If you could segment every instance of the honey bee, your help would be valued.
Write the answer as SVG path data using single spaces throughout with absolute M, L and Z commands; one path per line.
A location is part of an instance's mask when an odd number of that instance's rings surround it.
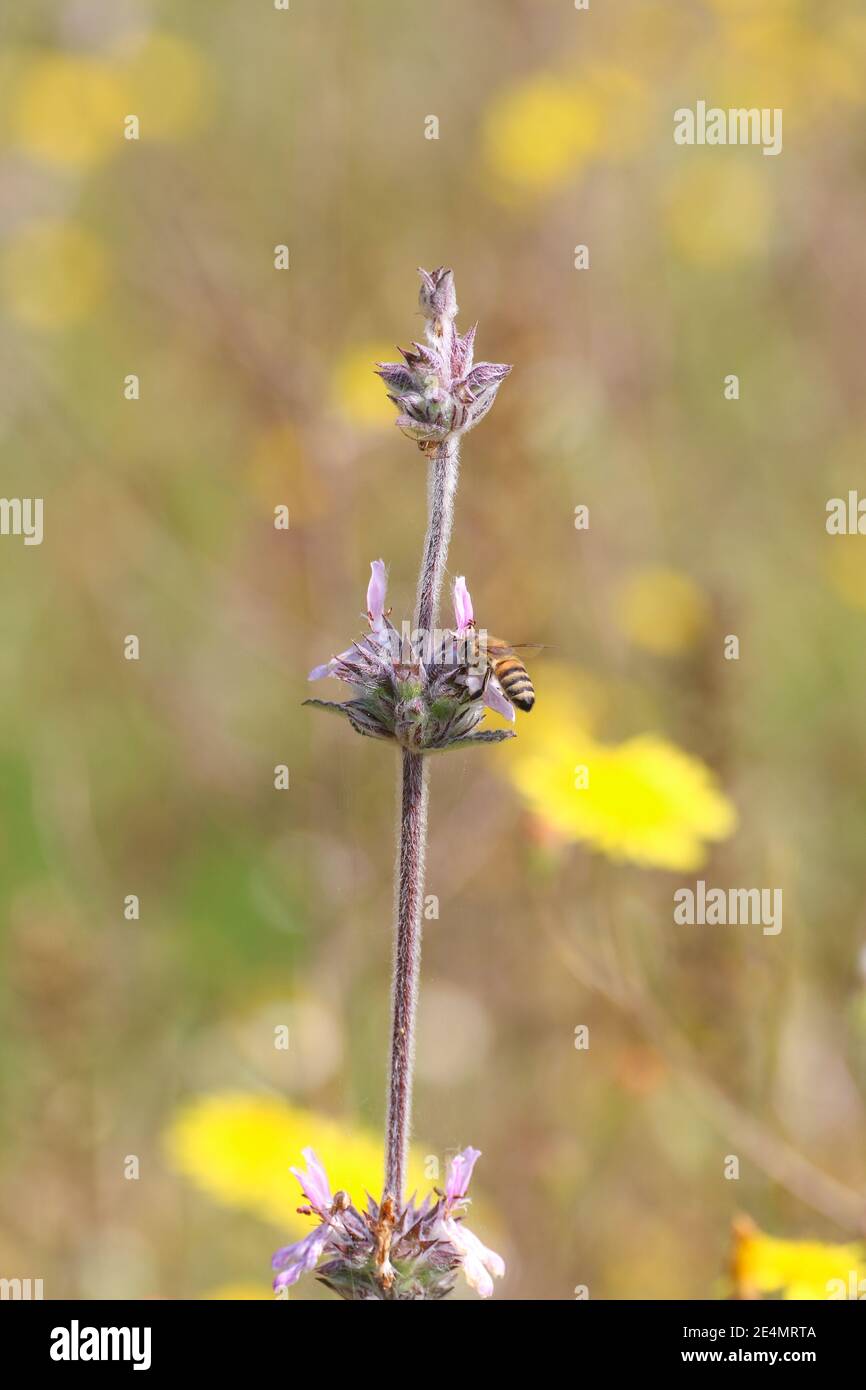
M 486 666 L 485 680 L 492 674 L 498 682 L 507 699 L 519 710 L 529 713 L 535 702 L 535 691 L 524 662 L 516 654 L 515 647 L 501 639 L 485 632 L 483 642 L 476 633 L 473 648 L 474 663 L 480 668 Z

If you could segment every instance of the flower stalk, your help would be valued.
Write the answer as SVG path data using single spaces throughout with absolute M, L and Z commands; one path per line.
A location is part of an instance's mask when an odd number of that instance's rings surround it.
M 415 625 L 418 630 L 431 631 L 438 624 L 440 595 L 450 541 L 459 470 L 459 442 L 453 439 L 438 450 L 431 459 L 429 466 L 428 497 L 428 526 L 418 584 Z
M 454 585 L 455 629 L 439 631 L 439 604 L 453 522 L 461 437 L 487 414 L 510 366 L 484 362 L 473 365 L 474 327 L 461 337 L 456 330 L 457 303 L 452 272 L 445 268 L 421 272 L 420 308 L 425 318 L 425 340 L 402 352 L 403 363 L 378 363 L 378 371 L 399 411 L 396 423 L 428 459 L 428 522 L 417 589 L 414 631 L 409 639 L 388 620 L 385 562 L 372 561 L 366 608 L 370 632 L 310 673 L 311 680 L 331 675 L 352 687 L 353 697 L 343 702 L 312 700 L 306 702 L 345 717 L 358 734 L 400 744 L 401 778 L 395 905 L 390 1062 L 387 1101 L 384 1190 L 381 1204 L 370 1198 L 366 1209 L 356 1209 L 344 1192 L 331 1196 L 326 1177 L 311 1150 L 304 1150 L 310 1168 L 299 1176 L 309 1206 L 303 1209 L 321 1222 L 308 1237 L 276 1253 L 277 1287 L 290 1286 L 304 1271 L 316 1268 L 320 1279 L 346 1299 L 429 1299 L 447 1296 L 458 1267 L 483 1297 L 492 1293 L 492 1278 L 503 1275 L 504 1263 L 463 1225 L 467 1184 L 479 1152 L 468 1147 L 452 1161 L 446 1188 L 419 1205 L 405 1196 L 410 1134 L 415 1037 L 420 971 L 428 796 L 427 753 L 458 746 L 497 742 L 514 735 L 506 729 L 474 731 L 488 706 L 514 719 L 514 710 L 487 662 L 479 658 L 471 599 L 462 576 Z
M 404 1192 L 410 1129 L 416 1019 L 419 989 L 429 776 L 424 755 L 404 749 L 402 753 L 402 777 L 392 992 L 392 1023 L 386 1130 L 385 1190 L 399 1202 Z
M 419 990 L 429 777 L 424 754 L 403 749 L 392 989 L 392 1025 L 386 1125 L 385 1192 L 401 1202 L 403 1197 L 410 1130 L 416 1020 Z M 431 633 L 438 623 L 440 596 L 450 541 L 459 468 L 459 438 L 452 434 L 432 447 L 428 469 L 428 523 L 417 589 L 415 630 Z M 448 272 L 422 273 L 421 308 L 428 316 L 428 339 L 440 349 L 437 388 L 446 392 L 451 389 L 457 304 L 452 275 Z

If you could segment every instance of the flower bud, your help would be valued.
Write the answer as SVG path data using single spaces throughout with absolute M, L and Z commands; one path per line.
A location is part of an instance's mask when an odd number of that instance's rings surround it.
M 453 321 L 457 308 L 452 271 L 442 267 L 432 272 L 421 270 L 420 304 L 428 321 L 427 344 L 413 342 L 411 349 L 401 350 L 405 363 L 378 363 L 376 370 L 389 389 L 389 398 L 398 408 L 397 426 L 425 452 L 434 452 L 475 426 L 491 408 L 500 384 L 512 368 L 505 364 L 483 362 L 473 367 L 475 326 L 462 336 L 454 332 Z
M 423 314 L 429 319 L 447 318 L 454 320 L 458 311 L 453 273 L 449 268 L 440 267 L 431 273 L 419 267 L 419 272 L 422 282 L 419 294 L 419 303 Z

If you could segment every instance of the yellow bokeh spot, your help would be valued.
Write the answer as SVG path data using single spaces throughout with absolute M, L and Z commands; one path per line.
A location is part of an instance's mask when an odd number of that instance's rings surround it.
M 0 255 L 0 292 L 10 312 L 25 324 L 42 328 L 62 328 L 81 319 L 98 303 L 106 288 L 108 277 L 107 259 L 101 243 L 85 229 L 74 224 L 47 219 L 26 224 L 5 244 Z
M 862 104 L 866 98 L 862 77 L 866 52 L 866 17 L 861 13 L 831 13 L 802 7 L 799 0 L 766 0 L 758 7 L 749 0 L 726 0 L 719 4 L 721 31 L 699 58 L 708 75 L 706 89 L 711 95 L 710 104 L 723 107 L 782 108 L 786 132 L 807 131 L 838 105 Z
M 51 51 L 17 59 L 18 73 L 10 88 L 10 127 L 13 142 L 29 156 L 60 167 L 88 168 L 126 148 L 125 123 L 128 116 L 138 117 L 140 141 L 172 141 L 196 135 L 206 123 L 213 107 L 213 80 L 210 66 L 191 44 L 169 33 L 157 32 L 127 42 L 110 58 Z
M 219 1286 L 204 1293 L 201 1297 L 208 1301 L 274 1301 L 274 1294 L 271 1288 L 251 1283 L 232 1283 Z
M 236 1093 L 220 1093 L 193 1100 L 176 1115 L 165 1138 L 171 1163 L 213 1199 L 226 1205 L 249 1211 L 293 1234 L 303 1234 L 312 1225 L 309 1217 L 299 1216 L 296 1209 L 303 1199 L 289 1166 L 305 1167 L 301 1150 L 312 1146 L 327 1171 L 333 1191 L 346 1190 L 358 1205 L 364 1205 L 366 1191 L 379 1198 L 383 1179 L 383 1141 L 381 1135 L 337 1121 L 270 1096 Z M 408 1191 L 428 1192 L 433 1184 L 425 1176 L 421 1155 L 410 1156 Z
M 207 124 L 213 105 L 213 75 L 209 64 L 193 45 L 175 35 L 163 32 L 155 32 L 124 50 L 124 79 L 129 113 L 138 115 L 141 125 L 141 138 L 168 141 L 194 136 Z
M 736 828 L 736 811 L 705 764 L 656 733 L 646 733 L 617 744 L 602 743 L 589 731 L 582 717 L 580 691 L 570 698 L 562 685 L 548 692 L 546 678 L 536 679 L 537 702 L 531 717 L 522 720 L 519 735 L 501 766 L 537 819 L 564 840 L 584 842 L 616 861 L 631 861 L 642 866 L 686 871 L 698 868 L 706 856 L 706 842 L 726 839 Z
M 845 602 L 856 608 L 866 609 L 866 551 L 863 540 L 859 535 L 832 536 L 826 564 L 827 575 L 832 588 Z
M 87 167 L 121 147 L 125 109 L 123 81 L 115 69 L 103 60 L 60 53 L 49 53 L 25 62 L 10 94 L 12 136 L 16 144 L 29 155 L 56 166 Z
M 686 575 L 676 571 L 658 568 L 642 570 L 630 577 L 621 589 L 617 606 L 617 620 L 622 631 L 636 645 L 654 653 L 665 655 L 678 653 L 692 646 L 707 623 L 709 611 L 708 601 L 699 587 Z
M 249 474 L 251 489 L 269 510 L 283 504 L 288 506 L 291 524 L 309 522 L 325 513 L 329 504 L 328 491 L 306 455 L 296 428 L 291 422 L 281 422 L 260 433 L 253 442 L 249 458 Z
M 588 158 L 598 150 L 602 121 L 602 112 L 598 95 L 590 86 L 565 80 L 544 72 L 514 87 L 506 88 L 494 98 L 485 115 L 482 131 L 482 152 L 488 169 L 504 189 L 537 193 L 546 191 L 569 181 L 582 171 Z
M 755 9 L 755 0 L 707 0 L 708 5 L 724 20 L 730 19 L 735 20 L 754 15 Z M 761 0 L 761 10 L 765 15 L 783 16 L 794 11 L 802 4 L 802 0 Z
M 685 261 L 709 268 L 722 268 L 761 255 L 768 246 L 772 215 L 772 202 L 765 169 L 721 157 L 690 165 L 675 174 L 667 188 L 666 225 L 673 247 Z M 754 149 L 740 154 L 760 157 Z
M 739 1218 L 734 1226 L 732 1276 L 738 1296 L 747 1298 L 762 1294 L 783 1294 L 787 1300 L 826 1300 L 832 1295 L 836 1298 L 850 1298 L 852 1287 L 856 1298 L 859 1282 L 866 1279 L 866 1249 L 861 1243 L 831 1244 L 808 1240 L 789 1240 L 768 1236 L 746 1218 Z
M 378 341 L 352 345 L 343 350 L 335 362 L 331 382 L 331 398 L 333 406 L 348 423 L 372 427 L 392 425 L 398 411 L 388 399 L 388 389 L 375 372 L 376 362 L 393 361 L 396 355 L 393 347 Z

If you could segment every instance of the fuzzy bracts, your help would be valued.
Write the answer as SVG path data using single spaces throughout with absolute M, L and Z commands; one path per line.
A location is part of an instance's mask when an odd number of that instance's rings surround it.
M 379 363 L 378 373 L 389 389 L 389 397 L 400 412 L 396 422 L 399 428 L 425 452 L 432 453 L 444 447 L 450 440 L 467 432 L 483 419 L 492 406 L 501 382 L 512 368 L 506 364 L 481 362 L 473 366 L 474 342 L 477 324 L 462 336 L 457 333 L 454 323 L 458 309 L 451 270 L 441 267 L 432 272 L 421 270 L 420 306 L 426 320 L 426 344 L 413 342 L 411 349 L 400 349 L 404 363 Z
M 373 561 L 367 599 L 368 634 L 346 651 L 310 672 L 311 680 L 331 675 L 354 688 L 353 698 L 345 702 L 309 701 L 305 702 L 346 717 L 358 734 L 395 741 L 409 751 L 422 753 L 475 743 L 499 741 L 513 735 L 505 730 L 474 732 L 487 707 L 514 714 L 489 670 L 478 663 L 479 646 L 473 633 L 471 599 L 462 576 L 455 585 L 455 629 L 440 631 L 412 631 L 407 623 L 399 633 L 385 613 L 386 580 L 383 561 Z
M 450 1163 L 445 1189 L 437 1189 L 420 1203 L 414 1198 L 399 1204 L 387 1193 L 380 1204 L 368 1195 L 366 1205 L 356 1207 L 347 1193 L 339 1191 L 332 1196 L 327 1174 L 311 1148 L 303 1150 L 307 1170 L 291 1169 L 300 1183 L 307 1205 L 298 1210 L 318 1218 L 318 1223 L 305 1238 L 276 1252 L 273 1259 L 275 1290 L 290 1287 L 306 1272 L 315 1272 L 320 1281 L 348 1301 L 434 1301 L 450 1293 L 461 1269 L 469 1284 L 484 1298 L 493 1293 L 493 1278 L 505 1274 L 502 1258 L 483 1244 L 464 1224 L 470 1178 L 480 1152 L 470 1147 L 455 1156 Z

